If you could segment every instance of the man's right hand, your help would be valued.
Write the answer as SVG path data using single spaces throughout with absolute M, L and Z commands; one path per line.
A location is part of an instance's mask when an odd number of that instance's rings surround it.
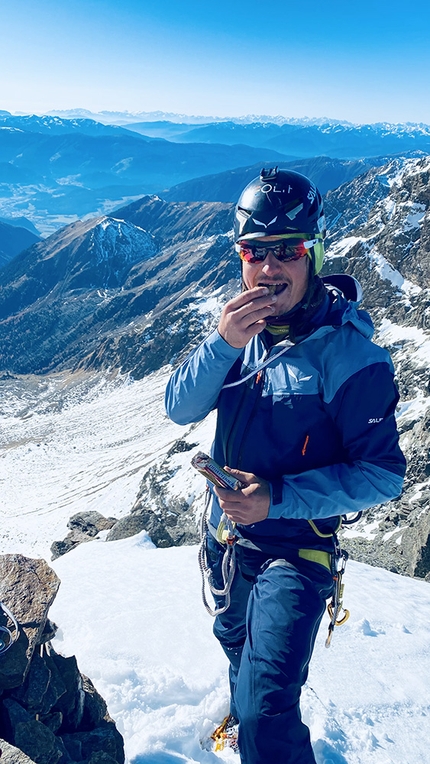
M 274 314 L 276 310 L 275 305 L 277 299 L 275 295 L 270 295 L 267 287 L 256 287 L 242 293 L 228 302 L 223 309 L 218 327 L 219 333 L 230 346 L 237 348 L 243 348 L 252 337 L 263 331 L 266 325 L 265 318 Z

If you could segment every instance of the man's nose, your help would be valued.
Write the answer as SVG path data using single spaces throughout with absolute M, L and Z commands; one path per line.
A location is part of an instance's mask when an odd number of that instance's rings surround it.
M 278 259 L 274 256 L 272 251 L 270 249 L 264 261 L 263 266 L 263 272 L 267 273 L 280 272 L 282 265 Z

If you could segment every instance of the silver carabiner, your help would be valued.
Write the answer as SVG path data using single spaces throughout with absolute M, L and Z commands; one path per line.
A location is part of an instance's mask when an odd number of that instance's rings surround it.
M 13 625 L 14 629 L 14 633 L 6 626 L 0 626 L 0 656 L 4 654 L 12 645 L 12 644 L 18 640 L 19 634 L 19 626 L 14 616 L 4 603 L 0 601 L 0 612 L 2 611 L 9 618 Z

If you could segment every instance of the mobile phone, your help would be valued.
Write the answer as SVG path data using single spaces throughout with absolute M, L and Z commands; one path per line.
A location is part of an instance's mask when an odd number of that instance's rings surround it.
M 243 483 L 235 478 L 216 463 L 214 459 L 208 455 L 202 452 L 198 452 L 191 460 L 192 466 L 196 469 L 208 480 L 216 486 L 233 490 L 237 490 L 243 487 Z

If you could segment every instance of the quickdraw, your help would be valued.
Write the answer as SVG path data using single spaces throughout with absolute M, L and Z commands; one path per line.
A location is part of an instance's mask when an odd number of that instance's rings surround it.
M 332 598 L 330 602 L 327 606 L 327 610 L 330 618 L 330 622 L 328 628 L 328 633 L 325 645 L 328 649 L 330 646 L 335 626 L 341 626 L 349 619 L 350 611 L 343 607 L 343 595 L 344 587 L 342 580 L 348 558 L 348 554 L 345 550 L 341 550 L 337 544 L 334 556 L 334 570 L 333 574 L 334 588 Z

